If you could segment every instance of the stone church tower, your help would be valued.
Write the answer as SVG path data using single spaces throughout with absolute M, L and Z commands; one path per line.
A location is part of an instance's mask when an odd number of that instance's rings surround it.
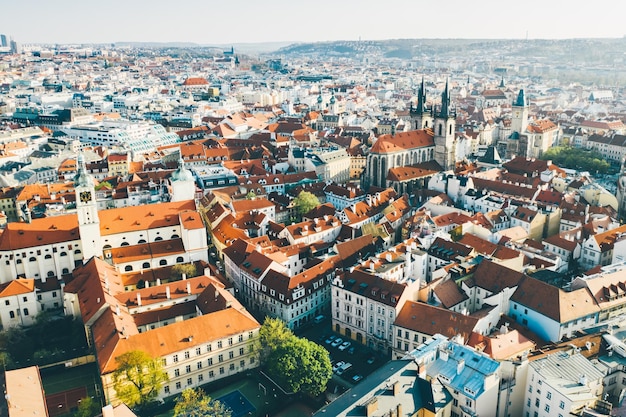
M 450 170 L 455 168 L 455 142 L 456 134 L 455 130 L 456 126 L 456 112 L 451 108 L 451 104 L 448 81 L 446 81 L 446 85 L 441 97 L 441 105 L 439 109 L 433 109 L 434 119 L 433 126 L 435 150 L 435 159 L 441 166 L 445 170 Z

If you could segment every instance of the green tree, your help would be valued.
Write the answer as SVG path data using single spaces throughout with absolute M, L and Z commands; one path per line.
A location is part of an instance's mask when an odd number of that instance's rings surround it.
M 265 363 L 266 360 L 271 352 L 275 350 L 284 342 L 293 336 L 292 332 L 281 319 L 277 318 L 266 317 L 259 331 L 259 337 L 254 339 L 253 338 L 251 349 L 260 356 L 261 363 Z
M 187 278 L 191 278 L 198 275 L 196 266 L 192 263 L 187 263 L 183 264 L 176 264 L 172 267 L 171 272 L 171 277 L 174 279 L 181 279 L 183 274 L 185 274 Z
M 561 167 L 603 174 L 608 172 L 610 168 L 610 164 L 603 159 L 602 155 L 597 152 L 570 147 L 562 147 L 553 147 L 544 152 L 540 159 L 547 160 L 551 160 L 556 165 Z
M 303 338 L 291 336 L 270 353 L 267 362 L 270 375 L 283 383 L 287 390 L 294 392 L 303 392 L 312 396 L 316 396 L 323 392 L 332 376 L 332 370 L 328 351 L 318 344 Z
M 250 190 L 246 195 L 246 199 L 248 200 L 252 200 L 256 198 L 256 193 L 252 190 Z
M 123 402 L 130 407 L 138 406 L 142 406 L 155 399 L 164 383 L 168 381 L 168 375 L 163 369 L 161 360 L 153 358 L 147 353 L 143 351 L 136 350 L 130 351 L 116 358 L 118 366 L 117 370 L 113 373 L 113 385 L 118 398 Z
M 100 414 L 101 410 L 98 404 L 90 397 L 86 397 L 81 399 L 77 410 L 74 414 L 74 417 L 94 417 Z
M 176 403 L 174 409 L 174 417 L 231 417 L 231 411 L 223 404 L 217 400 L 213 400 L 200 389 L 186 388 L 176 399 Z
M 320 203 L 318 199 L 315 195 L 310 192 L 306 191 L 301 191 L 298 195 L 293 201 L 293 205 L 299 215 L 302 216 L 307 213 L 311 210 L 319 205 Z

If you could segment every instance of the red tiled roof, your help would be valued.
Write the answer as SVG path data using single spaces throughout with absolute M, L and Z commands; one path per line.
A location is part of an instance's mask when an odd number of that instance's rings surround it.
M 467 341 L 470 335 L 475 328 L 478 322 L 477 318 L 471 316 L 467 316 L 456 312 L 424 303 L 412 301 L 407 301 L 404 305 L 397 317 L 394 324 L 399 327 L 415 331 L 423 334 L 432 335 L 439 333 L 450 338 L 461 334 L 464 341 Z
M 424 130 L 415 130 L 407 132 L 400 132 L 393 135 L 381 135 L 371 149 L 371 153 L 376 154 L 382 154 L 391 153 L 414 149 L 431 146 L 434 146 L 434 134 L 431 130 L 428 129 Z

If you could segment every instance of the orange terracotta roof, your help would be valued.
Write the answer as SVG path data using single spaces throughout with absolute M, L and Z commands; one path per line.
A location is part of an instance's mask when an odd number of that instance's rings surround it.
M 30 223 L 23 223 L 11 222 L 7 224 L 5 229 L 0 232 L 0 250 L 8 251 L 64 242 L 78 241 L 80 238 L 79 233 L 77 216 L 74 213 L 69 215 L 57 216 L 39 219 L 35 219 Z
M 378 154 L 382 154 L 398 152 L 413 149 L 431 146 L 434 146 L 434 134 L 431 130 L 428 129 L 424 130 L 415 130 L 407 132 L 400 132 L 393 135 L 381 135 L 371 149 L 371 153 Z
M 186 200 L 186 201 L 163 203 L 145 206 L 140 209 L 137 207 L 128 207 L 98 211 L 100 222 L 101 235 L 104 236 L 128 232 L 174 226 L 179 225 L 181 221 L 180 216 L 180 212 L 193 211 L 196 209 L 194 200 Z
M 0 297 L 3 297 L 16 296 L 14 295 L 33 293 L 35 286 L 35 281 L 36 280 L 32 279 L 19 278 L 0 285 Z
M 172 239 L 143 244 L 128 246 L 123 246 L 116 248 L 110 250 L 111 256 L 115 264 L 121 264 L 150 259 L 160 256 L 185 253 L 185 249 L 183 244 L 182 239 Z
M 491 336 L 485 336 L 478 333 L 472 333 L 468 342 L 468 346 L 472 346 L 488 355 L 495 360 L 503 360 L 515 358 L 518 356 L 535 348 L 535 343 L 523 335 L 517 330 L 511 330 L 506 333 L 501 333 Z
M 197 77 L 191 77 L 186 79 L 183 83 L 183 85 L 188 86 L 207 85 L 209 84 L 207 80 L 203 78 Z

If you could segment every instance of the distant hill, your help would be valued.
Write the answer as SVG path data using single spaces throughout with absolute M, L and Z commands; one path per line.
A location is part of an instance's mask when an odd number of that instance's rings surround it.
M 139 42 L 124 41 L 120 42 L 114 42 L 113 44 L 117 47 L 145 48 L 189 48 L 200 47 L 201 45 L 191 42 Z
M 526 40 L 522 39 L 398 39 L 374 41 L 362 41 L 358 40 L 291 44 L 278 49 L 273 54 L 288 56 L 321 56 L 355 58 L 364 56 L 407 59 L 436 56 L 442 58 L 448 56 L 465 57 L 508 56 L 535 58 L 549 58 L 557 62 L 599 64 L 608 64 L 621 59 L 626 52 L 626 38 L 611 39 L 605 38 L 592 39 L 569 39 L 557 40 L 535 39 Z

